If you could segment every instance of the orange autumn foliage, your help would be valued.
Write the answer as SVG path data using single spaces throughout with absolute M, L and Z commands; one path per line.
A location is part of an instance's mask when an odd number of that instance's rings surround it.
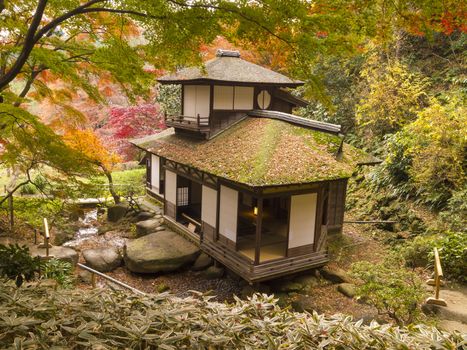
M 65 132 L 63 136 L 64 141 L 72 148 L 84 154 L 87 158 L 105 171 L 112 171 L 116 164 L 120 162 L 121 158 L 116 154 L 108 150 L 102 143 L 97 135 L 91 130 L 70 129 Z

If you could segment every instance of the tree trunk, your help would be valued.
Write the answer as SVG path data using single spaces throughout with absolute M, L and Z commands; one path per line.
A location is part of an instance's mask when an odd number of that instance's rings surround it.
M 105 169 L 104 168 L 104 172 L 108 180 L 109 186 L 109 191 L 111 194 L 114 200 L 115 204 L 119 204 L 120 202 L 120 197 L 115 191 L 112 177 L 111 172 Z

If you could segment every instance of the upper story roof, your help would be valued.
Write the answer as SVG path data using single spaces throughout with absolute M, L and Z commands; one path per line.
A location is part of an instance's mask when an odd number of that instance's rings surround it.
M 242 183 L 254 187 L 285 185 L 291 185 L 346 178 L 351 176 L 357 165 L 368 164 L 372 160 L 368 154 L 350 145 L 343 143 L 340 136 L 330 133 L 300 126 L 281 120 L 266 118 L 248 117 L 223 132 L 214 138 L 207 140 L 195 139 L 176 134 L 173 129 L 168 129 L 159 134 L 132 141 L 136 146 L 159 156 L 238 183 Z
M 166 75 L 158 79 L 159 83 L 166 84 L 197 83 L 204 81 L 211 81 L 248 84 L 255 85 L 269 85 L 287 87 L 295 87 L 305 84 L 301 81 L 297 80 L 293 80 L 286 76 L 245 60 L 241 59 L 238 51 L 234 51 L 218 50 L 217 57 L 204 63 L 204 67 L 190 67 L 184 68 L 174 73 Z

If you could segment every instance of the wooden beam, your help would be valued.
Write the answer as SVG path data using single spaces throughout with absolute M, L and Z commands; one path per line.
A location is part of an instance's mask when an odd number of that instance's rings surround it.
M 257 202 L 257 206 L 258 210 L 256 220 L 256 229 L 255 250 L 255 265 L 258 265 L 260 261 L 260 254 L 261 234 L 262 228 L 263 206 L 263 199 L 258 197 Z

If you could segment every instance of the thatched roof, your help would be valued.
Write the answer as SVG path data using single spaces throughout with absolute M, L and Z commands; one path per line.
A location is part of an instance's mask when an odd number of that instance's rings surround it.
M 343 153 L 337 156 L 342 139 L 337 135 L 298 126 L 284 121 L 265 118 L 247 118 L 210 140 L 198 140 L 167 132 L 163 135 L 157 135 L 152 138 L 133 142 L 138 147 L 165 158 L 232 181 L 253 186 L 286 185 L 306 183 L 350 177 L 358 164 L 367 160 L 367 154 L 347 144 L 343 144 Z
M 244 60 L 239 57 L 239 54 L 234 55 L 232 51 L 220 51 L 217 57 L 204 63 L 204 67 L 190 67 L 182 69 L 172 74 L 165 75 L 157 80 L 161 83 L 166 84 L 211 81 L 251 84 L 263 84 L 287 87 L 295 87 L 305 84 L 301 81 L 291 79 L 286 76 L 268 69 Z

